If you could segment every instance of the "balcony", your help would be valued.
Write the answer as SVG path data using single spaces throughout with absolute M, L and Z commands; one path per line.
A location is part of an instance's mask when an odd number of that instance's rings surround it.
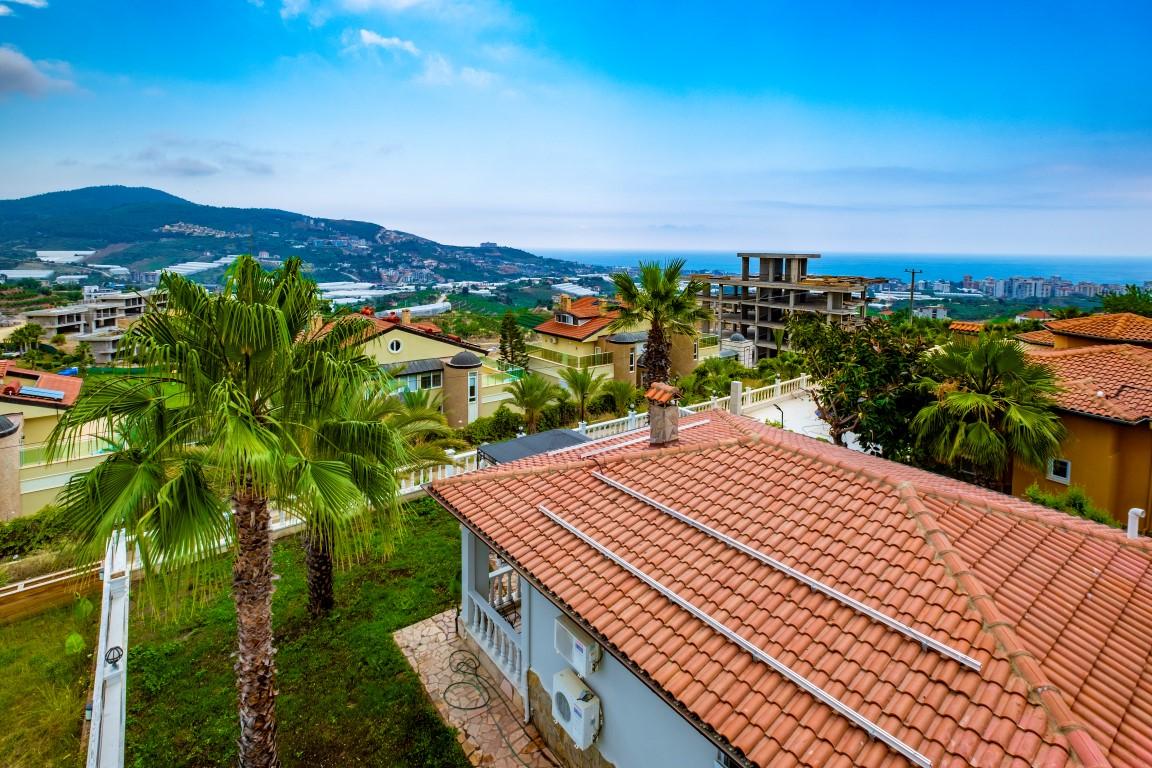
M 718 346 L 720 342 L 718 334 L 704 334 L 698 337 L 698 347 L 702 350 Z
M 530 357 L 547 362 L 570 368 L 584 369 L 604 365 L 610 365 L 613 361 L 613 352 L 600 352 L 584 355 L 573 355 L 533 345 L 529 345 L 527 349 Z

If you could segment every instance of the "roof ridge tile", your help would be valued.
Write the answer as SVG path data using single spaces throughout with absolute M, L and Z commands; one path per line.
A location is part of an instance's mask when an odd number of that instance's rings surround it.
M 1044 709 L 1053 728 L 1062 735 L 1068 737 L 1069 747 L 1077 760 L 1086 768 L 1108 768 L 1109 763 L 1100 747 L 1088 732 L 1086 724 L 1077 719 L 1059 687 L 1048 678 L 1036 657 L 1024 644 L 1016 632 L 1015 625 L 1000 612 L 993 595 L 988 592 L 977 574 L 962 558 L 937 520 L 936 515 L 924 504 L 911 481 L 899 485 L 900 496 L 909 514 L 923 534 L 926 542 L 936 553 L 969 601 L 971 607 L 980 618 L 985 631 L 989 633 L 1010 662 L 1013 670 L 1026 684 L 1029 697 Z M 1074 732 L 1082 735 L 1075 739 L 1069 737 Z

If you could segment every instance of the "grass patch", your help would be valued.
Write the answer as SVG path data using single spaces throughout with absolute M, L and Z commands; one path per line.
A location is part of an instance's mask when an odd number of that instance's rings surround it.
M 315 624 L 308 618 L 304 562 L 298 542 L 293 538 L 276 543 L 274 554 L 277 582 L 274 604 L 279 694 L 278 713 L 281 758 L 286 766 L 355 766 L 458 768 L 469 766 L 451 731 L 439 717 L 391 636 L 393 631 L 453 606 L 457 600 L 459 539 L 457 523 L 429 499 L 409 504 L 409 532 L 390 559 L 372 556 L 337 575 L 337 607 L 330 618 Z M 235 766 L 237 727 L 232 653 L 235 630 L 234 611 L 226 582 L 199 602 L 187 597 L 167 601 L 175 618 L 158 618 L 134 599 L 129 648 L 127 766 L 131 768 Z M 35 726 L 0 737 L 45 742 L 42 751 L 16 766 L 80 766 L 83 752 L 78 750 L 79 724 L 47 739 Z M 65 690 L 78 676 L 49 672 L 53 663 L 50 657 L 21 677 L 0 682 L 0 710 L 9 714 L 29 686 L 48 685 L 54 690 Z M 25 637 L 62 624 L 71 614 L 55 612 L 3 629 Z M 0 634 L 0 666 L 8 667 L 9 639 Z M 88 668 L 78 675 L 86 697 Z M 56 630 L 61 657 L 66 630 Z M 7 742 L 0 742 L 0 754 L 10 754 Z M 227 574 L 227 564 L 219 563 L 220 575 Z

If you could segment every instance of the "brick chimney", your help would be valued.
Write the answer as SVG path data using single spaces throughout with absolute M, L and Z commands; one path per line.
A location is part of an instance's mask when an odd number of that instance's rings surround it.
M 407 308 L 403 308 L 401 312 L 401 324 L 406 325 L 411 324 L 411 310 Z
M 558 298 L 558 309 L 560 312 L 567 313 L 571 312 L 572 298 L 566 294 L 560 294 Z
M 682 393 L 676 388 L 664 382 L 653 382 L 645 394 L 648 403 L 650 442 L 651 447 L 660 447 L 676 442 L 678 437 L 679 399 Z

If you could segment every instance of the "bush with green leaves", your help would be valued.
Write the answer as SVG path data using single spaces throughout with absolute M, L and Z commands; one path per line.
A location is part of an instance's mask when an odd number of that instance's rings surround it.
M 1119 523 L 1106 511 L 1095 506 L 1082 487 L 1073 484 L 1067 491 L 1054 493 L 1042 490 L 1037 484 L 1033 483 L 1025 489 L 1024 496 L 1028 501 L 1096 522 L 1115 527 L 1120 527 Z
M 472 445 L 479 445 L 484 443 L 497 442 L 514 438 L 524 429 L 524 420 L 521 414 L 515 412 L 502 404 L 492 416 L 478 418 L 463 428 L 460 433 L 462 439 Z
M 4 523 L 0 523 L 0 557 L 6 558 L 19 557 L 38 551 L 61 546 L 69 541 L 69 528 L 67 520 L 57 507 L 49 506 L 32 515 L 16 518 Z

